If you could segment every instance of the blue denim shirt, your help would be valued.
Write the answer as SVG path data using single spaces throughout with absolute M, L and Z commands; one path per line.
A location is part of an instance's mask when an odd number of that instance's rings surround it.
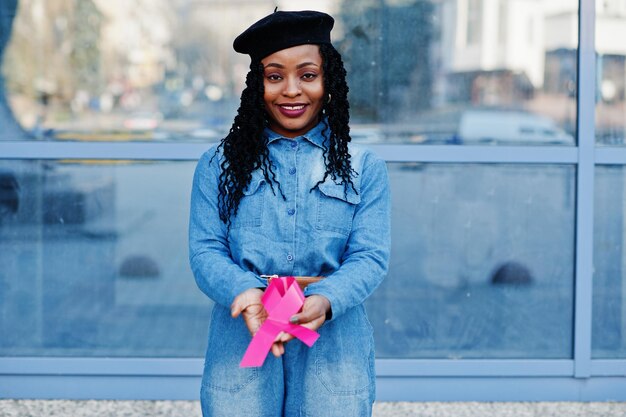
M 350 146 L 352 168 L 359 174 L 352 179 L 357 193 L 350 188 L 344 194 L 344 186 L 336 183 L 330 178 L 311 191 L 315 184 L 322 179 L 325 171 L 323 157 L 325 123 L 321 123 L 302 136 L 287 139 L 266 128 L 270 158 L 285 198 L 276 190 L 274 194 L 259 170 L 255 171 L 240 203 L 237 216 L 233 218 L 230 230 L 218 217 L 218 183 L 222 153 L 215 154 L 215 146 L 208 150 L 198 162 L 193 181 L 189 232 L 190 262 L 198 286 L 208 297 L 228 308 L 236 296 L 249 288 L 266 286 L 260 275 L 286 275 L 325 276 L 325 280 L 309 285 L 304 295 L 321 294 L 330 301 L 333 319 L 366 300 L 387 274 L 390 248 L 390 196 L 386 165 L 370 151 L 355 145 Z

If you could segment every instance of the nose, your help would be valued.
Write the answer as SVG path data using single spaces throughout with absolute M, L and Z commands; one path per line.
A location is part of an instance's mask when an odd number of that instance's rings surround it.
M 288 97 L 295 97 L 301 94 L 300 81 L 301 80 L 297 77 L 288 77 L 287 80 L 283 94 L 284 95 Z

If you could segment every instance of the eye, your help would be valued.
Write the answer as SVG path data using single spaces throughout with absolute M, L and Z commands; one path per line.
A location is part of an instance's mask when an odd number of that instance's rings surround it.
M 281 78 L 281 76 L 277 74 L 270 74 L 265 77 L 270 81 L 279 81 Z
M 317 76 L 317 74 L 315 73 L 306 73 L 302 75 L 302 78 L 305 80 L 312 80 L 316 78 Z

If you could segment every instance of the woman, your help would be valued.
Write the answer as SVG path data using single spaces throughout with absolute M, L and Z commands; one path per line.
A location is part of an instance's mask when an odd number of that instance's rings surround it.
M 200 158 L 193 181 L 190 226 L 190 262 L 199 288 L 215 302 L 211 320 L 201 395 L 204 416 L 370 416 L 375 393 L 374 355 L 372 331 L 362 303 L 386 276 L 389 252 L 389 191 L 385 163 L 368 151 L 350 145 L 346 75 L 340 55 L 329 42 L 334 20 L 327 14 L 310 11 L 273 13 L 253 25 L 234 41 L 235 51 L 251 55 L 251 63 L 237 116 L 227 137 Z M 239 368 L 239 363 L 251 339 L 267 315 L 260 301 L 267 282 L 261 275 L 320 276 L 325 278 L 304 288 L 306 298 L 302 311 L 290 320 L 318 332 L 321 336 L 311 349 L 288 334 L 279 334 L 262 368 Z

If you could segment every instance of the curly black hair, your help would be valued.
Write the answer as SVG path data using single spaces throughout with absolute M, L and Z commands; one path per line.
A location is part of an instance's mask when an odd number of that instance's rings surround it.
M 268 139 L 262 134 L 269 121 L 264 102 L 263 65 L 257 60 L 252 61 L 246 79 L 246 86 L 241 95 L 241 102 L 230 131 L 217 148 L 216 153 L 222 148 L 224 157 L 222 161 L 218 189 L 218 204 L 220 220 L 230 226 L 232 217 L 236 216 L 239 204 L 251 180 L 253 171 L 261 169 L 265 179 L 274 194 L 277 188 L 284 200 L 285 198 L 269 156 Z M 340 53 L 331 45 L 323 44 L 319 46 L 322 61 L 322 68 L 325 97 L 325 103 L 322 109 L 326 126 L 322 133 L 325 139 L 323 155 L 326 169 L 324 176 L 316 184 L 311 191 L 326 180 L 329 176 L 338 184 L 344 185 L 345 194 L 350 186 L 356 192 L 352 179 L 357 173 L 352 169 L 348 145 L 351 140 L 349 132 L 349 117 L 348 88 L 345 69 Z

